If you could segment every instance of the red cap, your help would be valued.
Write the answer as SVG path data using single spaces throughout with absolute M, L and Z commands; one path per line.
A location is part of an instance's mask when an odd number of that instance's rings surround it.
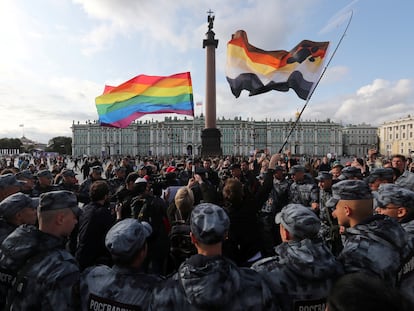
M 176 171 L 176 167 L 172 166 L 170 166 L 166 169 L 166 173 L 171 173 Z

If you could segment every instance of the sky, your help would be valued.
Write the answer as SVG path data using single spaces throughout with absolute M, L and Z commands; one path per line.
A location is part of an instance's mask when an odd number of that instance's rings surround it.
M 102 93 L 105 84 L 117 85 L 139 74 L 162 76 L 189 71 L 192 77 L 194 102 L 205 102 L 206 50 L 201 46 L 208 30 L 207 11 L 214 11 L 214 31 L 219 42 L 216 52 L 216 87 L 217 117 L 263 120 L 267 118 L 274 120 L 292 119 L 305 103 L 292 90 L 286 93 L 274 91 L 251 97 L 244 91 L 238 99 L 233 96 L 225 78 L 226 46 L 234 32 L 241 29 L 245 30 L 252 45 L 265 50 L 289 50 L 304 39 L 315 41 L 331 41 L 329 65 L 302 115 L 302 120 L 330 120 L 344 125 L 365 123 L 377 126 L 384 122 L 402 118 L 414 113 L 414 43 L 412 39 L 414 2 L 410 0 L 299 0 L 51 0 L 0 0 L 0 138 L 14 138 L 23 136 L 44 144 L 55 136 L 72 136 L 71 128 L 73 121 L 82 123 L 98 119 L 94 99 Z M 139 120 L 163 120 L 166 115 L 146 115 Z M 353 16 L 344 38 L 342 35 L 352 10 Z M 204 106 L 194 108 L 197 115 L 203 112 Z

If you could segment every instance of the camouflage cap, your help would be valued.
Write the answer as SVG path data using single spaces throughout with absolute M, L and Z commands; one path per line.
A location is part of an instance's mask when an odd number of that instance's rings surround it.
M 300 165 L 295 165 L 291 167 L 289 173 L 290 174 L 294 174 L 300 172 L 305 172 L 306 170 L 304 166 Z
M 61 176 L 68 177 L 74 177 L 78 174 L 76 173 L 71 169 L 65 169 L 63 170 L 62 170 L 61 174 L 63 175 Z
M 326 204 L 328 207 L 332 207 L 336 205 L 339 200 L 360 200 L 371 199 L 373 198 L 370 187 L 369 187 L 368 183 L 362 180 L 344 180 L 336 183 L 332 186 L 332 196 Z
M 356 167 L 352 166 L 347 166 L 341 170 L 341 174 L 338 178 L 338 179 L 343 180 L 356 177 L 358 178 L 362 178 L 362 174 L 360 169 Z
M 276 215 L 275 220 L 276 224 L 282 224 L 285 229 L 297 239 L 313 238 L 317 235 L 320 229 L 321 222 L 317 215 L 313 211 L 306 207 L 300 204 L 288 204 Z
M 21 187 L 25 182 L 17 180 L 15 175 L 10 173 L 11 174 L 0 175 L 0 189 L 3 189 L 14 186 Z
M 40 194 L 40 200 L 38 208 L 38 212 L 42 212 L 46 211 L 63 209 L 68 208 L 72 210 L 77 217 L 81 212 L 80 208 L 78 206 L 77 197 L 73 192 L 65 190 L 61 190 L 57 191 L 53 191 Z
M 112 256 L 120 258 L 127 259 L 131 258 L 138 250 L 142 248 L 146 240 L 152 233 L 152 229 L 150 224 L 146 222 L 140 222 L 136 219 L 131 218 L 127 218 L 117 223 L 110 229 L 106 235 L 105 242 L 106 248 L 108 249 Z
M 191 232 L 193 233 L 197 240 L 204 244 L 210 245 L 211 244 L 215 244 L 220 242 L 224 239 L 226 234 L 229 229 L 230 221 L 225 210 L 221 207 L 211 203 L 201 203 L 194 208 L 191 214 L 190 224 Z
M 50 171 L 45 169 L 46 170 L 41 170 L 36 173 L 36 176 L 39 177 L 46 177 L 52 179 L 53 177 L 52 173 Z
M 30 179 L 34 179 L 34 177 L 33 173 L 29 170 L 23 170 L 15 174 L 16 178 L 20 180 L 21 178 Z
M 389 204 L 393 204 L 397 206 L 401 206 L 407 208 L 414 208 L 414 192 L 395 184 L 381 184 L 378 189 L 379 190 L 375 193 L 375 197 L 377 206 L 381 208 L 385 207 Z
M 367 181 L 368 183 L 372 183 L 375 182 L 378 178 L 387 180 L 391 182 L 393 180 L 394 174 L 394 170 L 391 168 L 376 168 L 371 171 L 369 177 L 368 175 Z
M 20 192 L 14 194 L 9 196 L 0 202 L 0 216 L 4 217 L 4 218 L 8 219 L 13 216 L 20 211 L 25 208 L 31 208 L 36 209 L 39 204 L 39 198 L 32 198 Z
M 328 172 L 324 171 L 320 171 L 322 172 L 319 172 L 317 177 L 315 179 L 318 181 L 330 179 L 332 179 L 332 174 Z

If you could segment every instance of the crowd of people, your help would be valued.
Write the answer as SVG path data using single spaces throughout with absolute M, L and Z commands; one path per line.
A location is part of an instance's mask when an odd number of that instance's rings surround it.
M 295 158 L 289 153 L 269 155 L 265 150 L 256 150 L 252 155 L 245 157 L 200 158 L 192 157 L 156 158 L 127 156 L 117 159 L 86 158 L 69 160 L 62 157 L 56 159 L 36 158 L 1 160 L 0 187 L 0 309 L 9 310 L 329 310 L 414 310 L 414 176 L 411 159 L 399 154 L 383 160 L 372 149 L 366 157 L 343 162 L 334 158 Z

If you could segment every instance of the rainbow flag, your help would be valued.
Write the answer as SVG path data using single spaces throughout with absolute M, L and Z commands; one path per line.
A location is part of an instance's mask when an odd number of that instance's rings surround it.
M 257 48 L 249 44 L 246 32 L 242 30 L 238 30 L 232 37 L 227 46 L 226 77 L 232 92 L 236 98 L 240 96 L 242 90 L 248 90 L 251 96 L 267 92 L 271 90 L 282 91 L 288 91 L 290 88 L 294 90 L 300 98 L 306 100 L 320 77 L 327 52 L 329 42 L 315 42 L 307 40 L 301 41 L 295 48 L 290 51 L 281 50 L 267 51 Z
M 95 99 L 99 120 L 101 125 L 121 128 L 125 128 L 135 120 L 147 114 L 173 113 L 194 116 L 194 109 L 191 76 L 189 72 L 185 72 L 168 76 L 155 76 L 139 75 L 118 86 L 105 86 L 103 94 Z

